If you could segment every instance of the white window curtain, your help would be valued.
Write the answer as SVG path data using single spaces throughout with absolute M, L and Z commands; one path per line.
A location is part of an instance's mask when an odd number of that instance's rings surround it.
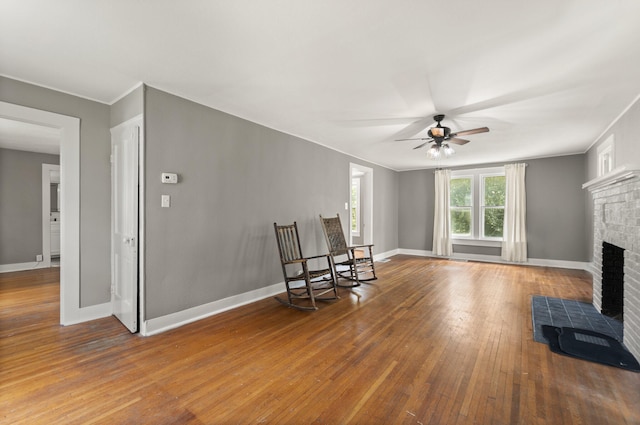
M 521 163 L 517 164 L 509 164 L 505 165 L 505 176 L 506 186 L 503 239 L 502 248 L 502 259 L 506 261 L 521 262 L 525 262 L 527 258 L 526 219 L 526 205 L 525 174 L 526 164 Z
M 433 246 L 432 251 L 434 255 L 450 256 L 452 252 L 450 213 L 450 195 L 449 191 L 450 185 L 450 170 L 437 170 L 435 173 L 435 191 L 434 214 Z

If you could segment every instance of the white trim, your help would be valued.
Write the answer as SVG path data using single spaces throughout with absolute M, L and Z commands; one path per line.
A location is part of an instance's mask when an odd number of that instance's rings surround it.
M 140 334 L 144 336 L 149 336 L 164 332 L 232 309 L 283 293 L 285 289 L 284 282 L 275 284 L 219 300 L 178 312 L 148 320 L 142 320 L 140 328 Z M 374 261 L 379 261 L 398 254 L 398 250 L 394 250 L 374 255 Z
M 465 239 L 461 239 L 455 238 L 457 239 L 452 239 L 452 244 L 455 245 L 473 246 L 492 247 L 502 247 L 502 241 L 485 239 L 473 239 L 469 238 Z
M 108 317 L 112 315 L 112 305 L 109 301 L 108 303 L 99 304 L 81 308 L 79 308 L 71 314 L 67 315 L 63 324 L 65 326 L 77 324 L 89 321 L 103 318 Z
M 4 273 L 11 272 L 31 270 L 37 269 L 46 268 L 50 267 L 41 262 L 34 261 L 34 262 L 17 263 L 11 264 L 6 264 L 0 265 L 0 273 Z
M 605 128 L 599 136 L 595 138 L 595 139 L 583 153 L 587 152 L 610 130 L 635 104 L 637 102 L 640 100 L 640 93 L 634 99 L 611 123 Z
M 68 91 L 55 87 L 45 85 L 21 78 L 6 74 L 0 74 L 0 77 L 4 77 L 10 79 L 20 82 L 29 84 L 35 86 L 65 94 L 84 99 L 99 103 L 109 105 L 104 101 L 96 99 L 72 92 Z
M 353 244 L 351 229 L 351 184 L 353 173 L 362 173 L 360 177 L 360 184 L 361 198 L 364 189 L 364 204 L 361 200 L 360 206 L 363 219 L 360 223 L 360 231 L 359 233 L 362 238 L 364 244 L 373 244 L 374 236 L 373 232 L 374 222 L 373 196 L 374 192 L 373 169 L 365 166 L 350 162 L 349 167 L 349 200 L 348 223 L 349 241 Z
M 112 133 L 121 129 L 127 126 L 129 126 L 133 124 L 142 126 L 141 125 L 143 121 L 143 114 L 139 114 L 139 115 L 133 117 L 123 122 L 118 124 L 110 129 L 111 134 Z
M 43 267 L 51 267 L 51 225 L 50 221 L 51 217 L 50 210 L 51 205 L 50 196 L 51 172 L 54 171 L 60 172 L 60 166 L 51 164 L 42 164 L 41 188 L 42 192 L 41 196 L 42 200 L 42 243 Z
M 361 195 L 360 191 L 361 185 L 361 177 L 352 175 L 351 178 L 351 192 L 349 216 L 349 223 L 350 227 L 351 237 L 360 237 L 361 217 L 361 213 L 362 211 L 360 203 L 361 201 Z M 353 196 L 354 198 L 354 187 L 355 185 L 356 197 L 355 195 L 356 200 L 355 203 L 356 215 L 355 219 L 356 223 L 356 230 L 353 230 L 353 219 L 352 215 L 354 207 Z
M 588 189 L 589 191 L 593 191 L 604 188 L 622 181 L 640 176 L 640 166 L 628 164 L 616 168 L 607 174 L 597 177 L 583 184 L 581 189 Z
M 519 263 L 503 261 L 500 256 L 496 256 L 479 254 L 471 254 L 455 253 L 451 257 L 435 256 L 432 251 L 407 249 L 399 249 L 399 254 L 455 260 L 488 262 L 509 265 L 515 265 L 534 266 L 562 268 L 584 270 L 590 272 L 592 271 L 591 263 L 587 262 L 545 259 L 539 259 L 529 258 L 527 262 Z
M 610 172 L 614 169 L 615 161 L 615 134 L 611 133 L 606 140 L 597 147 L 597 176 L 599 177 L 604 175 Z
M 140 335 L 149 336 L 163 332 L 209 317 L 235 308 L 261 300 L 281 293 L 285 291 L 285 286 L 283 282 L 275 284 L 205 304 L 197 306 L 171 314 L 143 321 L 140 327 Z
M 145 299 L 146 301 L 145 284 L 145 268 L 146 264 L 145 259 L 145 253 L 146 247 L 145 242 L 146 238 L 145 225 L 145 217 L 146 213 L 145 206 L 145 191 L 146 187 L 145 182 L 145 127 L 144 112 L 139 117 L 140 121 L 139 134 L 139 176 L 138 180 L 139 190 L 139 220 L 138 235 L 139 239 L 138 246 L 138 274 L 138 292 L 138 315 L 139 331 L 144 323 L 146 308 Z
M 276 295 L 283 293 L 285 289 L 284 281 L 275 284 L 205 304 L 156 318 L 142 321 L 140 328 L 140 334 L 144 336 L 149 336 L 157 334 L 191 323 L 217 314 Z M 374 255 L 374 261 L 379 261 L 398 254 L 400 250 L 394 250 Z
M 149 320 L 141 321 L 140 334 L 144 336 L 152 336 L 214 315 L 282 293 L 285 284 L 282 282 L 205 304 Z M 529 259 L 528 263 L 521 264 L 505 262 L 498 256 L 458 254 L 448 258 L 452 260 L 471 260 L 500 263 L 510 265 L 527 265 L 581 269 L 590 271 L 591 267 L 589 263 L 555 260 L 543 260 Z M 374 256 L 375 261 L 383 260 L 400 254 L 427 257 L 444 258 L 439 256 L 434 256 L 431 251 L 406 249 L 394 249 Z
M 399 254 L 400 250 L 398 249 L 394 249 L 396 250 L 393 250 L 378 254 L 374 254 L 373 258 L 375 262 L 376 261 L 384 260 Z
M 464 177 L 473 175 L 478 174 L 489 175 L 493 174 L 498 175 L 505 175 L 505 170 L 504 166 L 500 166 L 496 167 L 493 167 L 466 169 L 452 169 L 451 172 L 452 179 L 455 175 L 455 177 Z
M 61 255 L 60 286 L 60 323 L 64 325 L 78 322 L 79 318 L 86 317 L 80 305 L 80 119 L 68 116 L 4 102 L 0 102 L 0 117 L 43 125 L 61 129 L 60 136 L 61 144 L 60 148 L 61 188 L 61 252 L 65 255 Z M 89 314 L 91 319 L 96 318 Z
M 131 88 L 120 95 L 110 102 L 108 104 L 109 106 L 113 106 L 114 104 L 130 94 L 136 90 L 140 87 L 144 85 L 144 83 L 142 82 L 138 82 Z
M 152 319 L 141 321 L 140 334 L 144 336 L 149 336 L 161 333 L 196 321 L 254 302 L 283 293 L 285 290 L 284 282 L 280 282 L 272 285 L 212 302 L 167 315 Z M 374 261 L 379 261 L 393 256 L 400 253 L 397 249 L 378 254 L 374 254 Z

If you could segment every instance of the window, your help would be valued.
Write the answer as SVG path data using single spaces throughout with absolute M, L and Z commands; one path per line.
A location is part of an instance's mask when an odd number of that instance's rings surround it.
M 614 134 L 612 134 L 597 148 L 598 162 L 598 166 L 597 175 L 600 176 L 604 175 L 613 170 L 614 166 Z
M 473 195 L 472 197 L 473 177 L 463 177 L 451 178 L 450 183 L 450 207 L 452 236 L 466 238 L 472 237 L 473 233 Z
M 351 191 L 351 209 L 350 213 L 351 217 L 351 234 L 356 237 L 360 236 L 360 178 L 352 178 Z
M 464 243 L 464 240 L 470 241 L 501 241 L 503 234 L 504 212 L 506 181 L 503 167 L 495 167 L 497 168 L 469 170 L 452 171 L 452 177 L 450 181 L 450 204 L 452 237 L 459 240 L 458 243 Z
M 505 175 L 483 175 L 481 179 L 482 184 L 481 199 L 481 239 L 492 239 L 501 240 L 503 235 L 504 212 L 505 198 Z

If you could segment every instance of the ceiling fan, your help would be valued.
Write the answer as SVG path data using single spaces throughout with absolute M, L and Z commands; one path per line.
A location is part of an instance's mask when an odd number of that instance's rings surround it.
M 439 158 L 441 155 L 441 150 L 444 152 L 445 156 L 449 156 L 455 152 L 449 145 L 449 143 L 463 145 L 470 142 L 469 140 L 459 138 L 458 136 L 464 136 L 486 132 L 490 131 L 488 127 L 484 127 L 452 133 L 450 127 L 442 126 L 441 123 L 445 116 L 444 114 L 434 115 L 434 119 L 437 123 L 436 126 L 429 129 L 427 138 L 420 138 L 398 139 L 397 141 L 419 140 L 425 142 L 413 148 L 414 149 L 419 149 L 430 143 L 436 143 L 432 146 L 431 146 L 427 153 L 431 158 Z

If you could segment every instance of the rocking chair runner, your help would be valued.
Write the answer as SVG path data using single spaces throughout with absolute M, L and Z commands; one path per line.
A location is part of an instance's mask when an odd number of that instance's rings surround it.
M 324 218 L 320 214 L 320 219 L 331 258 L 335 274 L 337 278 L 342 278 L 354 282 L 349 285 L 340 285 L 338 286 L 351 287 L 359 286 L 361 282 L 371 281 L 377 279 L 375 271 L 372 248 L 374 244 L 369 244 L 352 246 L 348 246 L 346 242 L 340 220 L 339 213 L 336 217 Z M 337 269 L 341 266 L 341 270 Z
M 336 279 L 329 254 L 309 257 L 303 257 L 296 222 L 291 225 L 278 225 L 274 222 L 274 226 L 287 293 L 288 301 L 275 297 L 279 302 L 291 307 L 302 310 L 318 310 L 315 300 L 334 300 L 339 298 L 337 292 Z M 320 260 L 324 258 L 327 262 L 327 269 L 310 269 L 308 260 Z M 310 306 L 295 302 L 301 299 L 306 299 L 310 301 Z

